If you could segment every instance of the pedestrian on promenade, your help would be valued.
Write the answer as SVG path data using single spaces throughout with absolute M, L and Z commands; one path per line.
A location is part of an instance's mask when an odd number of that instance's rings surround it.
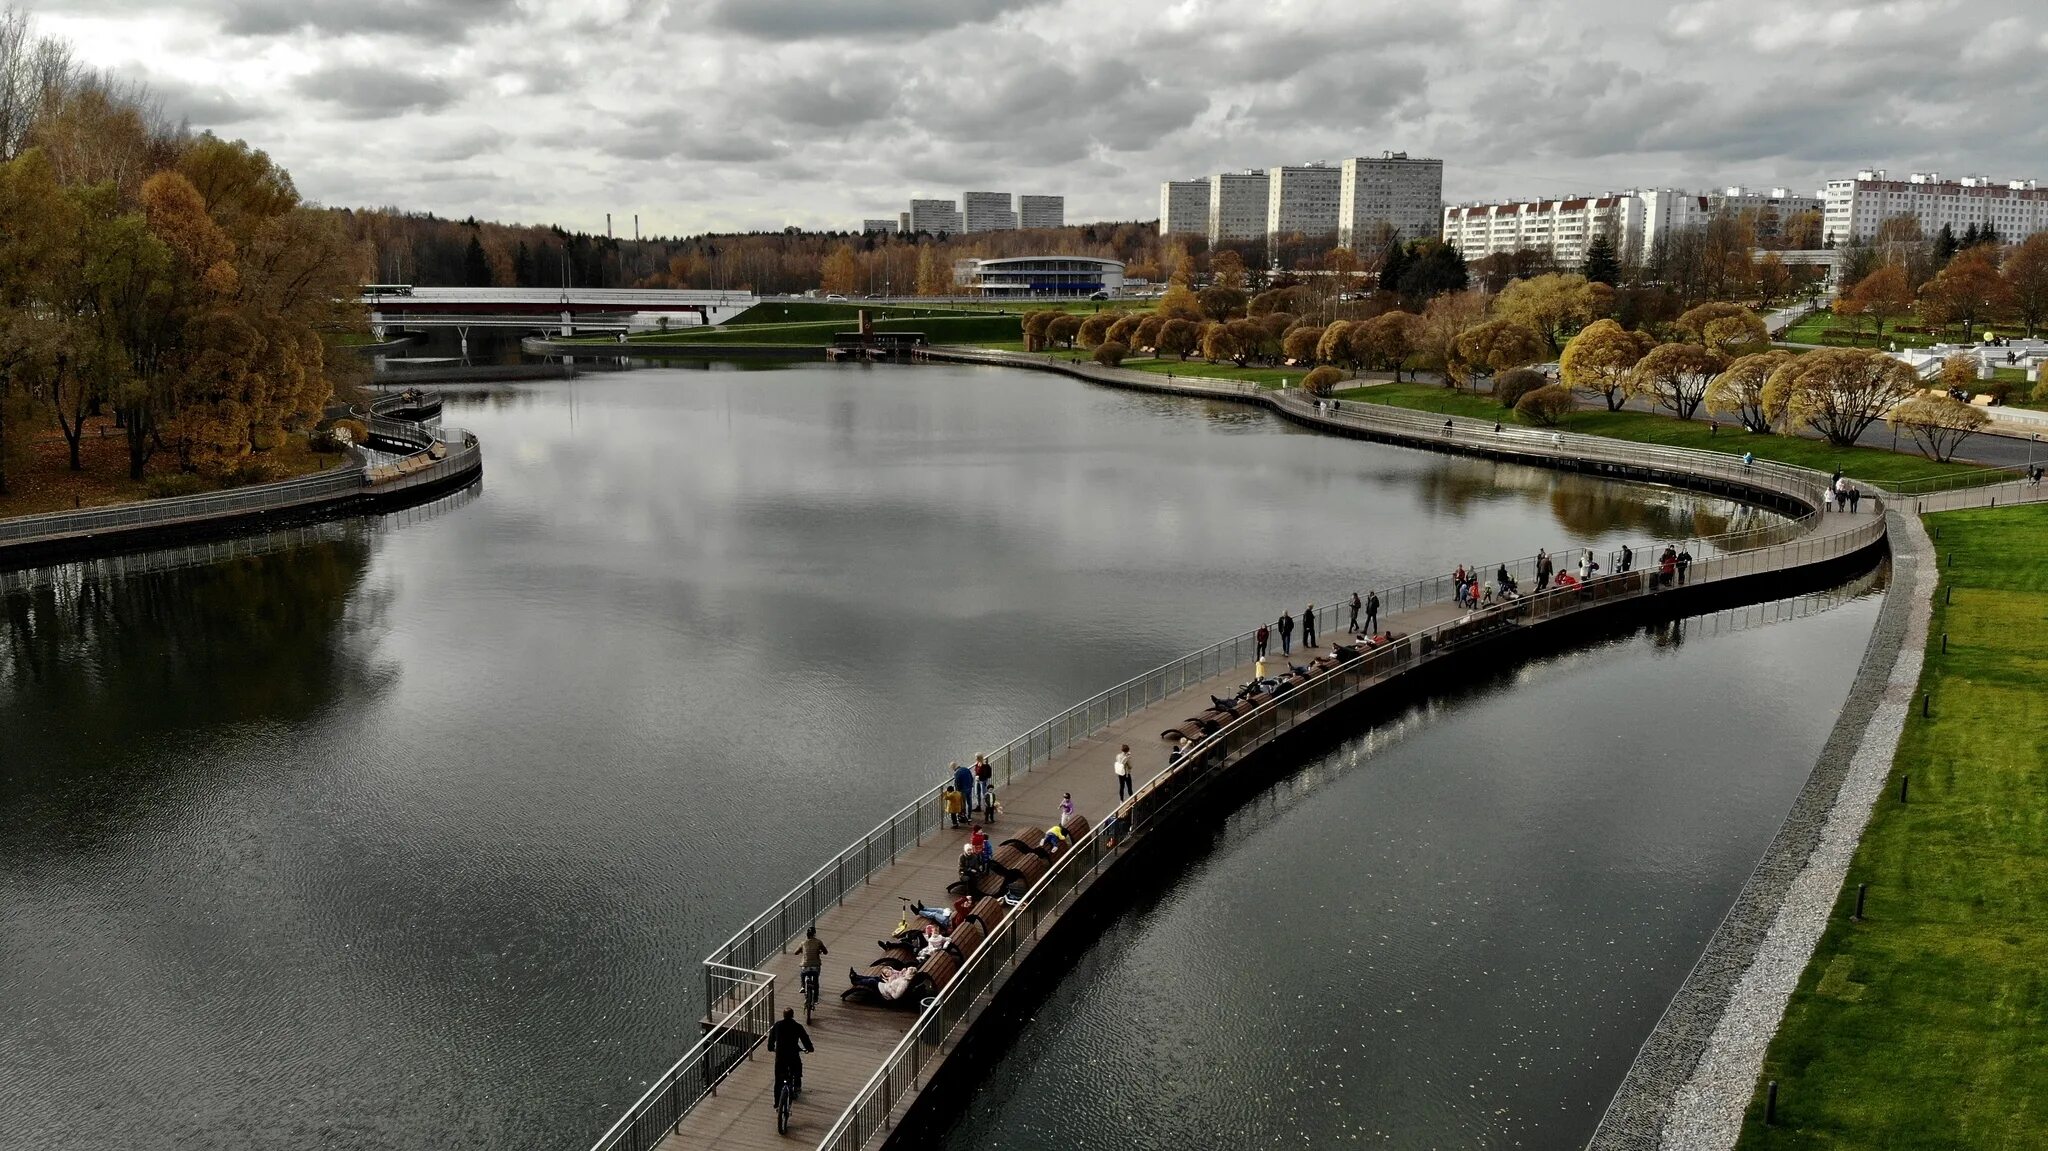
M 1830 513 L 1835 511 L 1837 493 L 1835 485 L 1831 484 L 1823 491 L 1824 513 Z
M 1677 555 L 1675 547 L 1667 546 L 1659 561 L 1659 583 L 1666 588 L 1676 585 L 1677 563 Z
M 1550 582 L 1554 571 L 1553 561 L 1545 550 L 1540 549 L 1535 564 L 1536 579 L 1535 590 L 1540 592 L 1546 589 Z
M 965 806 L 964 799 L 960 792 L 949 782 L 942 793 L 942 807 L 949 821 L 949 826 L 956 828 L 961 826 Z
M 1255 655 L 1262 659 L 1267 653 L 1271 628 L 1262 623 L 1255 632 L 1256 649 Z
M 1745 451 L 1741 457 L 1741 461 L 1745 470 L 1750 469 L 1753 465 L 1754 458 L 1753 453 L 1749 451 Z
M 1380 603 L 1376 590 L 1368 593 L 1365 606 L 1366 626 L 1369 634 L 1377 634 L 1378 619 Z
M 1686 584 L 1688 571 L 1694 559 L 1687 550 L 1681 549 L 1675 558 L 1675 564 L 1678 584 L 1682 586 Z
M 1452 435 L 1454 430 L 1454 423 L 1452 419 L 1447 419 L 1444 425 L 1444 433 L 1447 437 Z
M 1062 824 L 1070 820 L 1074 811 L 1074 805 L 1071 792 L 1063 793 L 1063 798 L 1060 807 L 1060 817 Z
M 1255 659 L 1254 670 L 1254 675 L 1255 681 L 1263 681 L 1267 676 L 1267 668 L 1264 654 L 1262 653 Z
M 993 807 L 992 796 L 992 782 L 993 768 L 984 754 L 976 754 L 972 768 L 976 782 L 976 805 L 982 807 L 985 820 L 989 820 L 989 809 Z
M 1284 610 L 1276 622 L 1276 626 L 1280 636 L 1284 655 L 1291 655 L 1291 641 L 1294 628 L 1294 618 Z
M 1633 554 L 1632 550 L 1625 542 L 1620 550 L 1617 573 L 1626 573 L 1632 570 Z
M 1358 593 L 1354 591 L 1349 603 L 1350 619 L 1350 632 L 1355 635 L 1361 633 L 1360 624 L 1360 614 L 1363 604 L 1362 600 Z
M 1594 559 L 1591 549 L 1586 549 L 1581 558 L 1579 566 L 1579 580 L 1583 583 L 1589 581 L 1601 568 Z
M 1316 615 L 1314 606 L 1311 601 L 1305 608 L 1302 618 L 1303 639 L 1305 650 L 1311 649 L 1317 646 Z
M 1119 802 L 1131 796 L 1134 790 L 1134 786 L 1130 763 L 1131 751 L 1129 744 L 1124 744 L 1114 760 L 1114 769 L 1117 780 Z
M 1852 484 L 1848 486 L 1847 492 L 1849 503 L 1849 511 L 1853 514 L 1859 510 L 1860 500 L 1860 488 Z
M 964 806 L 972 807 L 975 790 L 975 778 L 972 770 L 956 762 L 951 765 L 953 785 L 961 795 Z

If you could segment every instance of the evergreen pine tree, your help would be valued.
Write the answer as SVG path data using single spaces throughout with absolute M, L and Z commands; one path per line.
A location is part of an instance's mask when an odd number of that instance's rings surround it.
M 1408 254 L 1406 248 L 1397 241 L 1387 247 L 1379 276 L 1379 289 L 1385 291 L 1399 291 L 1401 280 L 1408 266 Z
M 474 287 L 486 287 L 491 285 L 491 272 L 486 255 L 476 235 L 472 233 L 464 253 L 463 262 L 463 277 L 465 286 Z
M 1941 251 L 1938 243 L 1937 254 L 1944 264 L 1958 251 L 1976 246 L 1980 241 L 1978 225 L 1972 222 L 1965 230 L 1959 242 L 1951 233 L 1946 252 Z M 1944 231 L 1948 232 L 1949 226 L 1944 224 Z
M 1960 246 L 1951 225 L 1944 222 L 1937 235 L 1934 252 L 1937 264 L 1944 265 L 1954 256 Z
M 1620 277 L 1619 262 L 1608 234 L 1604 230 L 1594 238 L 1588 249 L 1583 270 L 1584 277 L 1589 283 L 1596 282 L 1617 287 Z

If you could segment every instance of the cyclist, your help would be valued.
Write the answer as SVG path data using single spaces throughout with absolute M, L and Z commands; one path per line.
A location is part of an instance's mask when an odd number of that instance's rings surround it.
M 769 1029 L 766 1043 L 768 1050 L 776 1054 L 775 1082 L 778 1087 L 786 1081 L 791 1085 L 793 1094 L 801 1094 L 802 1067 L 801 1052 L 811 1052 L 815 1050 L 807 1030 L 794 1019 L 794 1009 L 785 1009 L 783 1018 Z
M 829 949 L 815 936 L 815 925 L 807 927 L 805 939 L 801 946 L 800 981 L 807 1005 L 818 998 L 822 956 L 829 955 Z

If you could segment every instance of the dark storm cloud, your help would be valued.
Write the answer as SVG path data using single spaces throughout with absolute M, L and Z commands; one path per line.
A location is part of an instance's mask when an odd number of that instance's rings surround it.
M 179 78 L 152 74 L 146 71 L 137 71 L 132 75 L 161 99 L 164 111 L 172 118 L 185 121 L 199 130 L 230 128 L 261 119 L 263 115 L 261 111 L 242 102 L 218 87 L 191 83 Z
M 913 37 L 989 21 L 1007 13 L 1045 6 L 1052 0 L 713 0 L 710 11 L 713 22 L 728 29 L 765 40 L 786 41 L 834 38 L 901 36 Z
M 404 36 L 425 41 L 463 39 L 484 26 L 516 14 L 516 0 L 228 0 L 217 5 L 224 30 L 234 35 L 266 37 L 307 29 L 333 34 L 366 33 Z
M 294 82 L 293 89 L 301 95 L 335 105 L 346 119 L 368 119 L 400 115 L 409 112 L 436 112 L 451 105 L 456 99 L 456 87 L 444 79 L 409 73 L 401 68 L 373 65 L 335 65 L 306 74 Z

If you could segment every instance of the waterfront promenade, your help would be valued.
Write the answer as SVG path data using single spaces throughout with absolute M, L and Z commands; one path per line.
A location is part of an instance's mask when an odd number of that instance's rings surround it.
M 1473 613 L 1452 605 L 1448 574 L 1380 592 L 1383 627 L 1414 638 L 1346 664 L 1217 732 L 1171 770 L 1160 735 L 1251 678 L 1252 637 L 1240 635 L 1080 704 L 994 753 L 1001 810 L 992 838 L 1027 838 L 1054 821 L 1064 792 L 1094 825 L 921 1012 L 841 1004 L 847 967 L 867 967 L 911 900 L 942 902 L 966 832 L 944 828 L 935 787 L 812 875 L 708 958 L 706 1036 L 598 1143 L 599 1148 L 809 1146 L 849 1149 L 877 1145 L 912 1105 L 1000 986 L 1079 893 L 1143 840 L 1182 796 L 1235 769 L 1276 737 L 1332 712 L 1336 705 L 1438 660 L 1473 650 L 1506 650 L 1509 636 L 1544 629 L 1553 642 L 1569 642 L 1568 620 L 1589 619 L 1581 634 L 1629 603 L 1651 613 L 1679 614 L 1690 603 L 1776 594 L 1788 572 L 1871 563 L 1886 534 L 1880 501 L 1856 515 L 1813 512 L 1826 477 L 1800 469 L 1740 462 L 1736 457 L 1522 429 L 1494 434 L 1491 426 L 1360 404 L 1320 413 L 1308 397 L 1259 393 L 1222 381 L 1172 382 L 1148 375 L 1135 387 L 1254 403 L 1320 430 L 1730 494 L 1788 512 L 1790 519 L 1770 527 L 1715 540 L 1636 540 L 1637 571 Z M 792 947 L 813 920 L 829 948 L 823 997 L 811 1030 L 820 1050 L 806 1060 L 805 1095 L 795 1106 L 790 1137 L 777 1135 L 771 1103 L 773 1058 L 754 1049 L 760 1030 L 786 1006 L 801 1007 Z M 1289 594 L 1274 609 L 1317 603 L 1325 644 L 1343 633 L 1349 588 L 1323 595 Z M 1696 558 L 1686 588 L 1659 589 L 1649 576 L 1666 544 L 1680 544 Z M 1134 748 L 1141 787 L 1134 800 L 1117 807 L 1110 762 L 1122 742 Z M 1534 587 L 1533 556 L 1484 564 L 1483 580 L 1505 565 L 1525 592 Z M 1099 831 L 1113 811 L 1125 830 L 1112 845 Z M 1576 553 L 1562 547 L 1555 556 L 1560 573 L 1576 567 Z M 931 768 L 936 782 L 950 755 L 938 748 Z

